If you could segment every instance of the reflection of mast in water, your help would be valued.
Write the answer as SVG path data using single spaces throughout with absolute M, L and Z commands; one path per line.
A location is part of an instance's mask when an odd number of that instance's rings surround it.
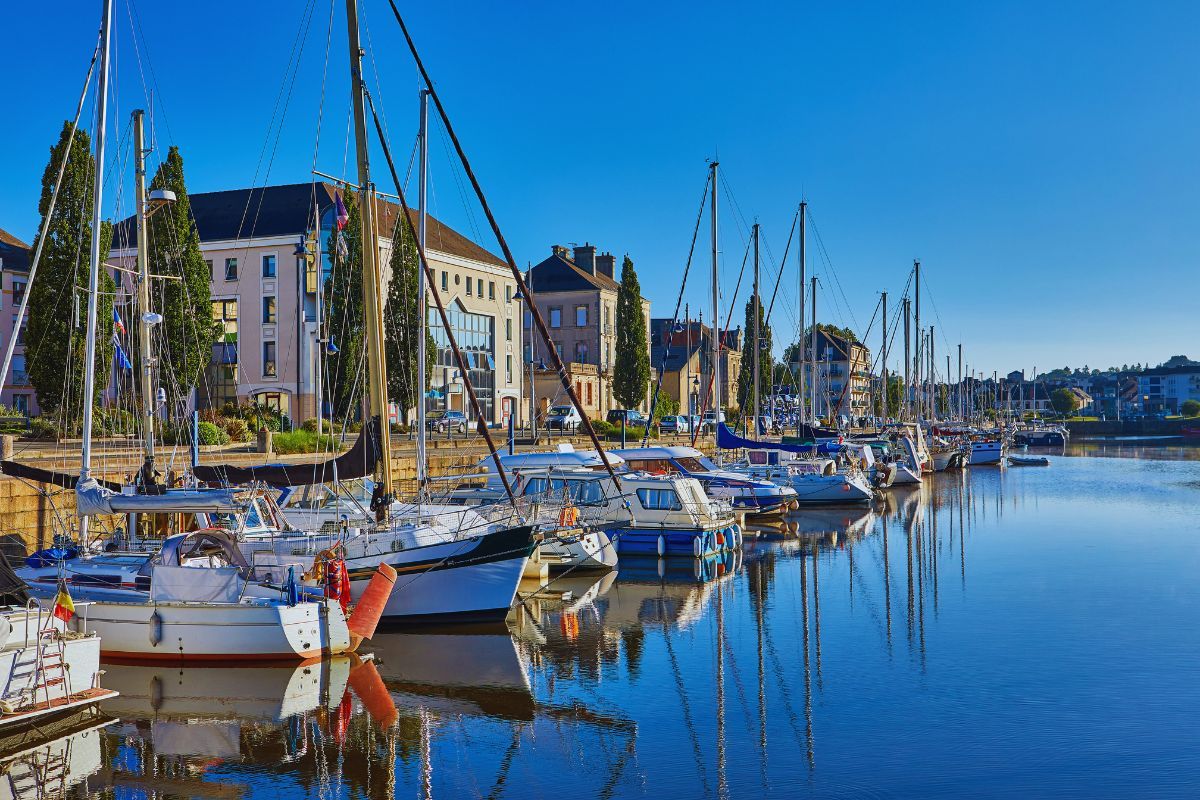
M 964 487 L 966 479 L 964 474 L 960 479 L 958 486 L 959 539 L 961 581 L 961 587 L 965 593 L 965 542 L 964 531 L 965 521 L 964 498 Z
M 821 647 L 820 622 L 819 586 L 818 571 L 818 560 L 819 552 L 817 543 L 814 541 L 812 545 L 813 567 L 813 601 L 815 628 L 815 650 L 816 672 L 818 688 L 822 688 Z
M 419 734 L 420 738 L 422 797 L 426 800 L 432 800 L 432 777 L 433 767 L 431 753 L 431 724 L 429 710 L 423 706 L 419 710 Z
M 812 696 L 809 637 L 808 589 L 807 572 L 807 559 L 801 558 L 801 567 L 802 611 L 803 633 L 802 638 L 804 670 L 805 706 L 807 757 L 810 769 L 814 766 Z
M 890 657 L 892 648 L 891 633 L 890 575 L 890 568 L 888 544 L 889 533 L 888 526 L 888 518 L 885 513 L 882 522 L 883 544 L 883 558 L 885 583 L 884 587 L 885 591 L 886 638 Z
M 716 650 L 717 714 L 716 720 L 717 738 L 717 775 L 718 797 L 728 797 L 728 787 L 726 769 L 724 655 L 723 651 L 724 639 L 724 587 L 717 586 L 716 608 L 717 632 Z
M 707 781 L 707 775 L 697 732 L 692 717 L 688 698 L 681 671 L 671 638 L 670 632 L 665 615 L 662 630 L 667 651 L 680 700 L 685 725 L 688 730 L 693 750 L 698 773 L 703 787 L 705 796 L 711 795 L 711 789 Z
M 914 631 L 914 612 L 915 608 L 914 600 L 913 563 L 913 537 L 912 533 L 913 517 L 911 512 L 903 521 L 905 533 L 906 549 L 907 593 L 907 634 L 910 647 L 912 643 Z
M 764 651 L 764 607 L 765 601 L 763 581 L 764 560 L 760 560 L 749 566 L 751 578 L 752 599 L 755 609 L 758 685 L 759 745 L 760 764 L 764 791 L 766 788 L 767 756 L 767 734 Z
M 931 509 L 929 527 L 930 525 L 931 545 L 930 549 L 931 555 L 931 568 L 933 581 L 934 603 L 934 608 L 935 620 L 938 616 L 939 606 L 938 565 L 938 548 L 940 545 L 940 541 L 937 524 L 938 518 L 938 510 L 935 504 Z

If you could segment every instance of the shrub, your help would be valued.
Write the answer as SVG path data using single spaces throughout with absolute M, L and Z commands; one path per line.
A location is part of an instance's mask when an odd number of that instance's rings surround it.
M 406 434 L 410 431 L 410 426 L 404 423 L 390 423 L 390 432 L 393 434 Z
M 329 435 L 318 435 L 314 432 L 301 429 L 290 432 L 276 433 L 272 438 L 272 449 L 278 454 L 285 455 L 301 453 L 326 452 L 336 452 L 338 448 L 335 440 Z
M 224 424 L 221 426 L 231 441 L 242 442 L 250 441 L 252 437 L 248 427 L 245 421 L 239 418 L 224 419 Z
M 60 438 L 60 431 L 57 425 L 47 419 L 41 418 L 35 418 L 31 420 L 30 429 L 26 434 L 24 438 L 36 440 L 55 440 Z
M 630 426 L 626 428 L 626 441 L 629 442 L 642 439 L 645 435 L 645 428 L 642 426 Z M 620 441 L 621 437 L 621 429 L 617 425 L 607 436 L 608 439 L 614 441 Z M 652 427 L 649 438 L 654 439 L 658 439 L 658 431 Z
M 605 436 L 615 431 L 619 432 L 619 426 L 614 426 L 605 420 L 598 420 L 594 419 L 590 422 L 595 433 L 599 436 Z
M 1183 416 L 1188 417 L 1195 417 L 1200 416 L 1200 401 L 1193 399 L 1189 399 L 1182 404 L 1181 409 Z
M 310 433 L 317 433 L 317 417 L 305 419 L 301 426 L 301 429 Z M 321 418 L 322 433 L 328 434 L 333 432 L 333 424 L 331 420 L 327 418 Z
M 231 440 L 226 432 L 211 422 L 200 422 L 198 425 L 198 438 L 201 445 L 209 446 L 226 444 Z

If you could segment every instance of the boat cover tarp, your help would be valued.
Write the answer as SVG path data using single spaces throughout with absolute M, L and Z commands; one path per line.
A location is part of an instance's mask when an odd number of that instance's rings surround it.
M 0 471 L 9 476 L 52 485 L 67 489 L 74 489 L 79 480 L 78 475 L 39 468 L 13 461 L 0 461 Z M 97 480 L 98 485 L 115 492 L 120 492 L 121 484 L 108 481 Z
M 77 511 L 82 516 L 106 514 L 147 513 L 205 513 L 236 512 L 242 510 L 243 504 L 238 501 L 232 489 L 172 489 L 162 494 L 143 495 L 139 494 L 126 495 L 107 488 L 93 478 L 79 480 L 76 490 Z
M 223 604 L 238 603 L 244 584 L 237 567 L 187 567 L 155 565 L 151 571 L 150 601 L 159 603 L 178 602 L 219 603 Z
M 722 449 L 763 449 L 774 450 L 805 455 L 816 453 L 835 453 L 840 451 L 841 447 L 840 443 L 823 442 L 816 445 L 802 445 L 771 442 L 763 442 L 739 437 L 730 430 L 725 423 L 721 421 L 717 428 L 717 446 Z
M 272 464 L 246 467 L 231 465 L 198 465 L 193 468 L 193 473 L 201 482 L 228 485 L 240 485 L 262 482 L 278 488 L 334 482 L 335 476 L 339 480 L 351 480 L 371 475 L 382 454 L 379 418 L 372 418 L 364 426 L 356 442 L 349 451 L 332 459 L 316 463 L 286 464 Z
M 25 605 L 29 599 L 28 586 L 17 576 L 8 559 L 2 551 L 0 551 L 0 604 L 6 605 L 21 606 Z

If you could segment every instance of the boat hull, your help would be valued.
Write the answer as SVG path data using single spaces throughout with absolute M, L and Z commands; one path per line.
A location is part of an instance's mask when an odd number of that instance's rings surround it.
M 706 558 L 740 547 L 741 531 L 738 525 L 730 524 L 718 527 L 698 528 L 638 527 L 634 526 L 611 529 L 610 534 L 617 546 L 619 555 L 650 555 L 662 557 Z
M 847 505 L 869 503 L 873 498 L 872 490 L 867 486 L 840 474 L 832 475 L 801 475 L 792 477 L 792 486 L 797 492 L 797 500 L 801 506 L 820 505 Z
M 299 603 L 295 605 L 250 602 L 233 604 L 124 602 L 93 602 L 88 606 L 86 615 L 77 615 L 72 624 L 78 629 L 86 628 L 100 636 L 99 652 L 104 658 L 137 661 L 208 662 L 291 661 L 322 656 L 326 652 L 338 653 L 349 651 L 350 639 L 343 614 L 333 601 Z
M 969 464 L 973 466 L 1000 464 L 1003 457 L 1003 445 L 999 442 L 973 442 L 969 460 Z
M 561 538 L 553 537 L 548 538 L 539 545 L 539 557 L 546 563 L 553 575 L 568 572 L 580 574 L 606 572 L 616 569 L 618 562 L 617 550 L 608 533 L 602 530 L 594 530 Z

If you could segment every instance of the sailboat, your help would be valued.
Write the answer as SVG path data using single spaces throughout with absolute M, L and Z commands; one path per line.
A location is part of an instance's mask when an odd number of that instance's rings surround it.
M 78 599 L 89 600 L 86 612 L 71 619 L 77 632 L 95 631 L 101 636 L 100 652 L 111 657 L 182 660 L 296 659 L 350 651 L 374 632 L 379 608 L 365 606 L 354 621 L 337 600 L 301 595 L 296 585 L 272 587 L 258 583 L 249 565 L 225 538 L 210 531 L 177 533 L 158 553 L 124 554 L 93 553 L 88 535 L 90 517 L 100 514 L 168 514 L 239 510 L 242 501 L 231 490 L 171 489 L 155 484 L 153 381 L 147 379 L 142 386 L 145 415 L 145 461 L 138 486 L 126 487 L 103 483 L 92 472 L 93 403 L 96 388 L 95 357 L 98 334 L 98 288 L 101 265 L 100 250 L 112 0 L 103 0 L 95 143 L 96 179 L 94 185 L 87 307 L 81 466 L 75 490 L 80 523 L 78 547 L 55 548 L 32 555 L 18 572 L 44 604 L 55 603 L 60 584 L 71 588 Z M 149 277 L 146 247 L 147 206 L 142 111 L 133 115 L 136 154 L 140 320 L 144 376 L 152 378 L 150 343 Z M 376 590 L 386 595 L 388 575 Z M 63 476 L 50 476 L 51 481 L 61 482 Z

